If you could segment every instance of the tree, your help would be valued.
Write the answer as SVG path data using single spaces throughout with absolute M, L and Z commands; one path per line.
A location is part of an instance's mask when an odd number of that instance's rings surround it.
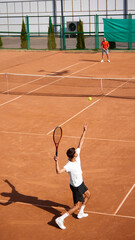
M 3 45 L 3 43 L 1 37 L 0 38 L 0 49 Z
M 85 49 L 85 42 L 83 30 L 83 23 L 80 18 L 77 29 L 78 34 L 77 35 L 77 41 L 76 48 L 79 49 Z
M 49 21 L 48 34 L 48 49 L 53 50 L 51 49 L 56 49 L 56 44 L 54 30 L 52 22 L 51 17 L 49 17 Z
M 26 49 L 27 49 L 27 36 L 26 27 L 24 22 L 24 18 L 22 21 L 22 22 L 21 37 L 20 35 L 21 43 L 21 48 Z

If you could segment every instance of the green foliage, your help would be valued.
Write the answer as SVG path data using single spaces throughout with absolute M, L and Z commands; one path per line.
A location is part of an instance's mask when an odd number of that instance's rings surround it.
M 79 49 L 85 49 L 85 42 L 83 30 L 83 23 L 80 19 L 79 22 L 77 29 L 78 34 L 77 35 L 77 41 L 76 48 Z
M 3 45 L 3 43 L 1 37 L 0 38 L 0 49 Z
M 21 43 L 21 48 L 26 49 L 27 49 L 27 36 L 26 27 L 24 22 L 24 18 L 22 21 L 22 22 L 21 37 L 20 35 Z
M 54 30 L 52 22 L 51 17 L 49 17 L 49 21 L 48 34 L 48 48 L 49 50 L 56 49 L 56 44 Z

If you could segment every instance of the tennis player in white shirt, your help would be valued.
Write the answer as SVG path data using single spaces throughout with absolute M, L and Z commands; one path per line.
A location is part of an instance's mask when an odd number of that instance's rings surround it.
M 84 209 L 90 197 L 90 193 L 83 181 L 81 165 L 80 158 L 80 152 L 84 141 L 84 137 L 87 130 L 87 124 L 85 124 L 83 128 L 83 132 L 80 138 L 79 143 L 77 149 L 73 148 L 71 148 L 67 150 L 68 162 L 61 170 L 59 166 L 58 157 L 56 156 L 54 156 L 56 171 L 57 174 L 60 174 L 66 172 L 69 174 L 70 178 L 70 188 L 72 192 L 73 195 L 74 207 L 61 216 L 55 219 L 56 224 L 62 229 L 66 229 L 66 227 L 64 225 L 64 219 L 75 212 L 75 211 L 79 210 L 79 212 L 77 216 L 78 219 L 80 219 L 88 216 L 88 214 L 84 213 Z

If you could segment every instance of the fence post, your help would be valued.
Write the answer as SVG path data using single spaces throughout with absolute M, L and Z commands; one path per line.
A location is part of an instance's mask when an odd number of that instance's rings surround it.
M 128 46 L 128 50 L 131 50 L 132 48 L 132 16 L 129 12 L 129 39 Z
M 63 17 L 63 26 L 64 30 L 63 28 L 64 31 L 63 32 L 64 44 L 64 48 L 66 51 L 66 45 L 65 32 L 65 17 Z
M 62 51 L 62 28 L 60 24 L 60 44 L 61 48 L 60 48 Z
M 52 35 L 51 31 L 52 23 L 51 16 L 49 16 L 49 31 L 48 35 L 50 43 L 50 49 L 52 49 Z
M 62 49 L 65 50 L 66 50 L 66 46 L 65 35 L 65 18 L 63 15 L 61 18 L 61 31 L 62 45 Z
M 95 49 L 99 49 L 99 27 L 98 16 L 96 13 L 95 18 Z
M 24 18 L 26 19 L 26 23 L 27 35 L 27 49 L 30 49 L 30 40 L 29 27 L 29 17 L 27 16 Z

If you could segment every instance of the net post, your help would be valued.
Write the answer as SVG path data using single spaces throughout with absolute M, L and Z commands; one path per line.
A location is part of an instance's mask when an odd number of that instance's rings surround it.
M 6 75 L 6 93 L 8 94 L 9 93 L 8 90 L 8 73 L 4 74 Z
M 101 90 L 102 96 L 104 94 L 103 89 L 103 79 L 101 77 Z

